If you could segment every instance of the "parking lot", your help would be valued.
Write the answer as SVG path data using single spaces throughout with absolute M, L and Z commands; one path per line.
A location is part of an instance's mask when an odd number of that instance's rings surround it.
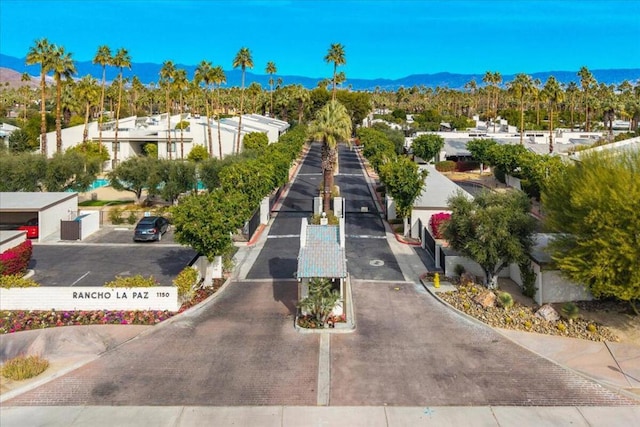
M 133 226 L 127 227 L 105 227 L 82 241 L 65 242 L 57 241 L 34 245 L 32 261 L 29 267 L 35 271 L 33 279 L 43 286 L 102 286 L 107 282 L 114 280 L 116 276 L 128 276 L 141 275 L 145 277 L 152 276 L 162 285 L 170 286 L 174 277 L 196 256 L 195 250 L 175 243 L 172 228 L 157 242 L 133 242 Z

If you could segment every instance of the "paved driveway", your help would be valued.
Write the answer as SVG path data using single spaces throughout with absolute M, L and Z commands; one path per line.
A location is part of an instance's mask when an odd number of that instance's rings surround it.
M 205 306 L 141 335 L 79 369 L 8 401 L 2 405 L 72 405 L 175 406 L 317 405 L 320 334 L 299 334 L 293 327 L 296 293 L 295 281 L 232 282 L 233 283 Z M 611 406 L 637 404 L 535 355 L 503 338 L 491 329 L 461 318 L 437 302 L 420 287 L 409 283 L 356 282 L 353 286 L 357 323 L 355 333 L 329 336 L 330 406 L 408 406 L 471 406 L 475 405 L 566 406 Z
M 205 405 L 215 406 L 234 405 L 316 405 L 319 335 L 298 334 L 293 327 L 293 315 L 295 311 L 296 286 L 294 282 L 265 282 L 234 282 L 216 300 L 194 314 L 154 329 L 149 333 L 126 343 L 95 361 L 62 377 L 4 403 L 2 405 L 103 405 L 144 406 Z
M 356 313 L 357 329 L 354 334 L 331 336 L 331 390 L 330 405 L 335 406 L 387 405 L 404 406 L 478 406 L 482 405 L 507 406 L 580 406 L 633 404 L 634 403 L 594 383 L 568 371 L 518 346 L 487 327 L 461 317 L 432 298 L 421 286 L 410 283 L 388 283 L 357 281 L 352 286 Z

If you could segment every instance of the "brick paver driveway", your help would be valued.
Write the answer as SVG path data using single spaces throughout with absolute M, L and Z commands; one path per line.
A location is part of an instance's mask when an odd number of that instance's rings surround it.
M 352 286 L 356 310 L 357 324 L 356 334 L 331 336 L 331 387 L 330 406 L 388 405 L 409 406 L 492 405 L 517 406 L 628 405 L 637 404 L 562 368 L 518 346 L 487 327 L 461 317 L 432 298 L 421 286 L 410 283 L 388 283 L 357 281 Z
M 221 294 L 216 302 L 208 305 L 194 314 L 156 329 L 125 344 L 95 361 L 41 387 L 21 395 L 2 405 L 207 405 L 217 406 L 236 405 L 316 405 L 319 336 L 298 334 L 293 327 L 293 314 L 295 309 L 296 287 L 294 282 L 264 282 L 235 282 Z

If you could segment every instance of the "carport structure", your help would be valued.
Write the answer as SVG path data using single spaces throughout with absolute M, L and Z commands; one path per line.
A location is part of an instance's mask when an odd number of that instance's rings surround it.
M 39 229 L 38 238 L 39 242 L 53 235 L 60 235 L 61 220 L 70 220 L 76 217 L 78 209 L 78 194 L 74 192 L 0 192 L 0 227 L 7 229 L 16 228 L 37 217 Z

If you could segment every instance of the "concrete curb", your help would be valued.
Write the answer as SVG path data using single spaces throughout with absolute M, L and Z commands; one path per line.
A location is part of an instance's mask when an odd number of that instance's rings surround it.
M 597 379 L 585 373 L 578 371 L 527 347 L 505 334 L 500 329 L 495 328 L 464 312 L 459 310 L 442 299 L 431 289 L 421 281 L 422 286 L 439 302 L 462 317 L 478 325 L 491 329 L 509 341 L 530 352 L 564 369 L 595 383 L 609 390 L 622 395 L 633 400 L 640 401 L 640 396 L 630 392 L 623 388 L 615 386 Z M 605 342 L 601 342 L 604 346 Z

